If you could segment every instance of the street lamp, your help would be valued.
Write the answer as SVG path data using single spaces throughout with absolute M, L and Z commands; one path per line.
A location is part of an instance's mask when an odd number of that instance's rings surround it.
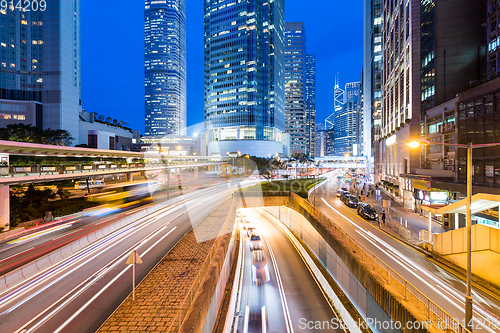
M 471 275 L 472 277 L 471 268 L 471 209 L 472 187 L 472 148 L 482 148 L 500 146 L 500 143 L 480 144 L 474 144 L 470 142 L 467 144 L 458 144 L 439 142 L 432 142 L 433 146 L 434 145 L 451 146 L 467 149 L 467 188 L 466 211 L 467 255 L 467 287 L 465 307 L 465 320 L 467 328 L 472 331 L 473 326 L 472 322 L 473 308 L 471 293 Z M 416 148 L 422 145 L 429 145 L 431 142 L 427 140 L 421 139 L 415 139 L 407 142 L 407 145 L 412 148 Z

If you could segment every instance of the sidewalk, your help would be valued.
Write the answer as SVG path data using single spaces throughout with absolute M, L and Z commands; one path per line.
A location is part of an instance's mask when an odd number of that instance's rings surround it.
M 382 229 L 399 238 L 403 238 L 414 245 L 418 245 L 420 243 L 419 238 L 419 232 L 422 230 L 428 231 L 428 218 L 403 207 L 402 203 L 398 200 L 395 200 L 393 196 L 380 188 L 384 200 L 391 200 L 391 206 L 389 210 L 386 210 L 386 225 L 381 225 Z M 371 195 L 368 199 L 365 195 L 365 199 L 363 202 L 368 204 L 375 208 L 380 213 L 383 208 L 379 204 L 375 198 L 376 197 Z M 432 222 L 432 233 L 442 233 L 448 231 L 444 226 L 433 219 Z M 410 231 L 410 239 L 406 239 L 404 235 L 404 229 L 400 229 L 401 226 Z

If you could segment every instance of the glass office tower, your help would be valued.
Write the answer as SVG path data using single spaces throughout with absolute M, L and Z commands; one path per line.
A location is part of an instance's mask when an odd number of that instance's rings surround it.
M 186 4 L 185 0 L 172 0 L 158 1 L 146 0 L 144 16 L 145 50 L 145 135 L 152 137 L 163 137 L 167 135 L 186 135 Z
M 282 135 L 285 128 L 284 101 L 284 0 L 265 1 L 261 0 L 252 0 L 241 2 L 233 0 L 205 0 L 205 125 L 208 138 L 209 155 L 244 154 L 267 157 L 283 152 Z
M 306 105 L 306 36 L 304 26 L 302 22 L 286 22 L 285 25 L 285 119 L 285 131 L 290 134 L 292 146 L 292 154 L 300 153 L 304 154 L 308 152 L 307 142 L 308 136 Z
M 307 54 L 306 57 L 306 115 L 307 127 L 308 131 L 306 139 L 306 145 L 310 156 L 316 156 L 315 152 L 316 150 L 316 82 L 316 67 L 315 56 Z
M 357 105 L 359 100 L 360 82 L 352 82 L 345 85 L 344 99 L 344 103 L 341 108 L 336 108 L 335 115 L 334 135 L 335 149 L 335 156 L 341 156 L 346 154 L 355 155 L 354 146 L 357 142 L 358 114 L 358 110 Z
M 23 11 L 11 6 L 0 12 L 0 116 L 4 125 L 19 123 L 33 125 L 40 128 L 65 129 L 75 138 L 74 142 L 78 142 L 79 113 L 81 109 L 80 48 L 80 0 L 46 0 L 45 10 Z

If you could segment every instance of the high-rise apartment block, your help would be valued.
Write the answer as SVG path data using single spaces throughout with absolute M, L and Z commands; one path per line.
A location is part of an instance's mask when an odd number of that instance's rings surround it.
M 283 152 L 282 135 L 285 129 L 285 106 L 284 27 L 284 0 L 265 1 L 252 0 L 239 2 L 232 0 L 205 0 L 205 126 L 208 137 L 208 145 L 209 155 L 223 155 L 237 153 L 268 157 Z
M 163 137 L 167 135 L 186 135 L 186 107 L 187 103 L 186 94 L 186 0 L 170 0 L 160 1 L 146 0 L 144 13 L 145 63 L 145 135 L 152 137 Z
M 40 128 L 63 129 L 69 131 L 78 143 L 79 112 L 81 111 L 80 46 L 80 0 L 47 0 L 44 6 L 35 11 L 25 11 L 10 5 L 0 13 L 0 117 L 2 126 L 14 123 L 21 123 L 34 125 Z

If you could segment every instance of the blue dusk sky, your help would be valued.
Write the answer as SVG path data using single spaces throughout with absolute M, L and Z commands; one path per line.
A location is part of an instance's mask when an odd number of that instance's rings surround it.
M 138 0 L 107 1 L 97 0 L 83 0 L 81 6 L 82 104 L 84 109 L 128 122 L 133 129 L 138 129 L 144 134 L 144 80 L 143 17 L 144 1 Z M 362 68 L 362 1 L 324 0 L 285 0 L 285 18 L 287 22 L 304 21 L 307 41 L 307 52 L 316 56 L 316 74 L 317 122 L 322 122 L 333 111 L 333 90 L 336 76 L 338 72 L 341 86 L 347 82 L 359 81 Z M 188 126 L 203 122 L 203 0 L 187 0 L 187 110 Z

